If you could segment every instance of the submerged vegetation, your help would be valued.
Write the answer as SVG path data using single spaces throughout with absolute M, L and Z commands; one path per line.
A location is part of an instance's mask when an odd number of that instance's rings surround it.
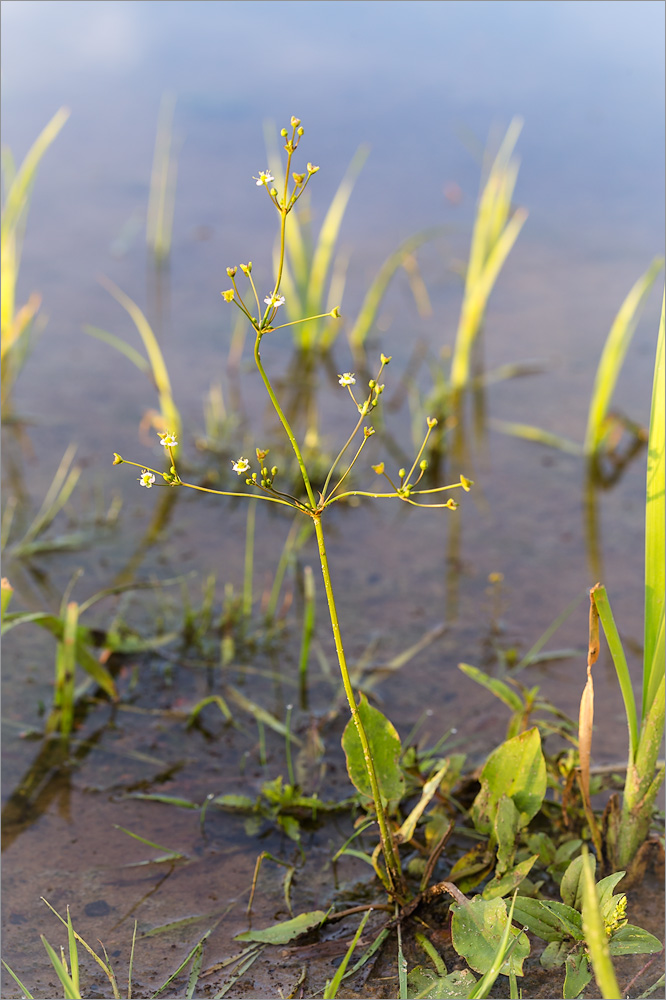
M 298 362 L 312 371 L 336 343 L 345 264 L 334 255 L 344 212 L 366 152 L 357 153 L 314 242 L 304 207 L 318 166 L 297 160 L 304 126 L 294 117 L 280 133 L 285 156 L 253 179 L 277 214 L 279 233 L 272 278 L 258 282 L 252 261 L 228 267 L 223 299 L 254 337 L 252 357 L 283 438 L 269 447 L 223 441 L 220 450 L 229 465 L 212 470 L 186 455 L 187 428 L 176 406 L 163 350 L 142 309 L 110 281 L 103 284 L 134 321 L 145 355 L 114 334 L 89 325 L 85 331 L 117 348 L 151 379 L 160 404 L 147 421 L 158 434 L 160 462 L 139 462 L 114 453 L 114 464 L 135 467 L 147 498 L 159 497 L 153 521 L 130 566 L 108 587 L 83 601 L 73 599 L 78 573 L 60 596 L 58 611 L 10 609 L 14 581 L 2 580 L 2 631 L 36 623 L 56 639 L 53 703 L 39 735 L 44 740 L 37 760 L 10 798 L 8 815 L 22 815 L 40 796 L 45 776 L 88 751 L 94 740 L 76 737 L 88 711 L 108 701 L 112 717 L 124 710 L 158 714 L 163 730 L 195 731 L 208 742 L 223 733 L 244 748 L 237 774 L 221 792 L 211 786 L 195 799 L 178 788 L 178 764 L 164 767 L 158 780 L 121 789 L 141 809 L 186 810 L 198 815 L 202 845 L 213 815 L 221 812 L 242 826 L 257 855 L 249 892 L 246 930 L 234 935 L 240 950 L 204 970 L 205 944 L 231 907 L 168 925 L 177 932 L 202 919 L 208 927 L 154 995 L 201 995 L 206 975 L 217 975 L 217 997 L 227 996 L 272 945 L 299 951 L 302 936 L 314 937 L 342 920 L 347 929 L 333 977 L 305 968 L 287 995 L 337 997 L 347 982 L 357 996 L 398 995 L 402 1000 L 523 995 L 518 981 L 537 968 L 547 974 L 551 996 L 580 997 L 594 977 L 603 998 L 620 996 L 614 957 L 659 954 L 663 945 L 651 932 L 628 922 L 626 891 L 639 884 L 653 853 L 664 855 L 655 801 L 665 775 L 659 759 L 664 729 L 664 306 L 658 334 L 650 424 L 647 440 L 645 615 L 641 704 L 635 705 L 629 669 L 603 581 L 590 588 L 587 676 L 577 724 L 518 674 L 546 657 L 577 654 L 544 649 L 570 607 L 521 659 L 495 636 L 490 663 L 458 665 L 466 677 L 491 692 L 511 712 L 504 741 L 483 759 L 473 757 L 454 728 L 435 739 L 423 730 L 430 708 L 405 739 L 380 707 L 376 686 L 441 637 L 445 627 L 436 625 L 387 663 L 377 664 L 373 644 L 357 657 L 346 650 L 328 559 L 338 537 L 323 527 L 332 510 L 388 500 L 419 508 L 422 517 L 459 519 L 458 502 L 474 499 L 464 427 L 465 407 L 484 383 L 480 336 L 490 295 L 527 215 L 513 206 L 520 121 L 512 122 L 482 184 L 450 368 L 434 367 L 416 448 L 404 465 L 368 452 L 376 446 L 396 454 L 383 408 L 388 355 L 369 361 L 366 343 L 391 278 L 437 230 L 407 239 L 385 262 L 348 334 L 354 370 L 334 374 L 340 399 L 351 412 L 348 428 L 328 459 L 319 447 L 322 422 L 316 390 L 298 399 L 294 417 L 279 378 L 270 375 L 261 352 L 286 330 L 293 334 Z M 139 582 L 133 578 L 139 561 L 164 528 L 176 497 L 184 491 L 247 501 L 242 588 L 237 592 L 227 580 L 222 608 L 216 607 L 214 577 L 204 583 L 201 607 L 193 607 L 185 579 Z M 662 266 L 657 260 L 628 296 L 612 328 L 598 368 L 584 446 L 573 449 L 597 468 L 616 446 L 609 417 L 612 394 L 641 307 Z M 627 713 L 627 763 L 599 773 L 590 766 L 595 697 L 591 670 L 599 654 L 601 630 L 606 637 Z M 48 529 L 69 499 L 82 473 L 68 451 L 38 514 L 21 538 L 13 538 L 13 507 L 3 522 L 3 542 L 14 568 L 45 552 L 74 546 L 49 544 Z M 174 177 L 170 151 L 172 106 L 164 103 L 156 148 L 149 245 L 159 264 L 169 256 Z M 109 955 L 101 958 L 66 919 L 47 904 L 67 930 L 67 954 L 41 939 L 66 998 L 86 995 L 79 965 L 79 944 L 103 972 L 114 999 L 122 996 Z M 23 200 L 8 194 L 7 252 L 3 217 L 3 270 L 19 268 L 15 245 L 36 163 L 64 121 L 57 116 L 24 163 Z M 256 509 L 267 502 L 292 518 L 282 550 L 258 601 L 257 570 L 268 568 L 257 534 Z M 168 711 L 140 702 L 139 664 L 143 655 L 160 656 L 166 687 L 183 689 Z M 292 896 L 299 872 L 307 872 L 311 854 L 331 867 L 333 881 L 312 908 L 295 914 Z M 273 865 L 282 873 L 282 920 L 254 929 L 252 908 Z M 159 853 L 138 864 L 186 868 L 201 860 L 118 825 L 117 831 Z M 140 634 L 123 616 L 141 589 L 154 592 L 156 628 L 150 637 Z M 255 680 L 287 687 L 294 698 L 282 716 L 267 708 Z M 8 343 L 7 395 L 25 356 L 12 343 L 26 334 L 11 306 L 7 323 L 20 334 Z M 341 744 L 348 782 L 324 781 L 331 733 Z M 332 671 L 321 636 L 317 580 L 322 582 L 338 673 Z M 168 585 L 182 585 L 178 625 L 165 628 L 162 605 Z M 84 625 L 89 609 L 111 599 L 119 602 L 105 629 Z M 369 875 L 349 889 L 338 882 L 337 866 L 360 861 Z M 501 428 L 552 445 L 557 437 L 521 424 Z M 134 924 L 127 979 L 129 998 L 141 941 Z M 276 833 L 283 858 L 260 846 L 259 839 Z M 326 687 L 324 707 L 311 674 L 315 660 Z M 391 971 L 362 992 L 374 968 Z M 4 963 L 23 995 L 31 996 L 16 972 Z M 217 426 L 240 434 L 241 418 Z M 447 483 L 438 477 L 440 458 L 447 458 Z M 118 517 L 114 507 L 103 521 L 110 528 Z M 523 373 L 510 364 L 497 377 Z M 246 779 L 248 760 L 259 769 Z

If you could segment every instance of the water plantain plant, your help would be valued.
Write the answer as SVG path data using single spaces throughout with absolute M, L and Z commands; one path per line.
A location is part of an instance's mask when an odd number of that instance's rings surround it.
M 418 489 L 427 466 L 422 456 L 436 421 L 428 418 L 425 439 L 410 469 L 400 469 L 396 477 L 390 477 L 382 461 L 373 466 L 374 472 L 389 485 L 384 491 L 344 489 L 345 481 L 374 433 L 371 420 L 385 390 L 381 378 L 390 358 L 383 355 L 375 378 L 370 378 L 366 391 L 357 398 L 354 388 L 357 378 L 349 371 L 339 376 L 339 385 L 348 393 L 356 413 L 355 424 L 331 466 L 322 485 L 314 489 L 300 445 L 263 364 L 262 353 L 265 338 L 272 339 L 277 330 L 312 323 L 327 316 L 335 320 L 339 315 L 338 307 L 283 323 L 275 322 L 286 297 L 282 294 L 289 216 L 320 167 L 308 163 L 304 171 L 293 170 L 293 160 L 304 133 L 300 120 L 293 117 L 289 127 L 280 131 L 287 159 L 278 182 L 270 170 L 261 171 L 254 179 L 279 215 L 279 250 L 275 281 L 269 293 L 262 298 L 254 282 L 252 262 L 226 269 L 232 286 L 221 294 L 226 302 L 237 306 L 255 333 L 254 361 L 297 462 L 302 482 L 299 496 L 278 488 L 278 467 L 267 465 L 267 449 L 257 448 L 255 453 L 259 471 L 252 471 L 252 462 L 242 455 L 233 464 L 233 470 L 246 481 L 247 492 L 218 491 L 183 481 L 178 472 L 175 455 L 178 446 L 177 431 L 170 428 L 159 436 L 170 462 L 167 473 L 115 456 L 114 464 L 126 463 L 140 468 L 139 484 L 149 489 L 158 482 L 169 488 L 185 487 L 209 493 L 267 501 L 296 510 L 313 522 L 335 647 L 345 693 L 353 722 L 347 738 L 346 755 L 357 763 L 350 764 L 350 776 L 362 793 L 371 795 L 379 828 L 383 868 L 375 857 L 375 870 L 392 897 L 403 902 L 407 897 L 398 848 L 387 818 L 387 802 L 394 797 L 393 770 L 388 764 L 385 774 L 377 762 L 386 755 L 377 746 L 392 746 L 392 724 L 363 699 L 358 704 L 349 674 L 332 585 L 322 519 L 330 505 L 353 496 L 400 500 L 410 505 L 455 509 L 454 499 L 440 500 L 442 491 L 456 489 L 469 490 L 471 483 L 461 475 L 459 482 L 447 486 Z M 240 289 L 237 277 L 247 281 L 248 291 Z

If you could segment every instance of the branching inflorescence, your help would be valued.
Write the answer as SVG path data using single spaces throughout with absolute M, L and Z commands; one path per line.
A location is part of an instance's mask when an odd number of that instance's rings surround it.
M 394 899 L 404 900 L 407 892 L 402 875 L 397 845 L 390 829 L 374 766 L 372 747 L 363 727 L 345 658 L 330 577 L 321 519 L 326 507 L 352 496 L 363 496 L 375 499 L 399 499 L 414 506 L 455 509 L 458 505 L 451 497 L 444 502 L 421 502 L 419 498 L 458 488 L 469 491 L 472 482 L 463 476 L 454 484 L 426 489 L 417 489 L 427 469 L 427 462 L 422 457 L 430 435 L 438 421 L 428 417 L 424 441 L 410 469 L 400 468 L 396 482 L 387 473 L 383 462 L 372 466 L 376 474 L 385 478 L 391 489 L 387 492 L 342 488 L 375 430 L 371 422 L 373 412 L 379 404 L 385 387 L 380 378 L 392 358 L 382 355 L 376 377 L 369 380 L 367 394 L 355 396 L 356 377 L 351 371 L 339 375 L 339 385 L 348 391 L 358 415 L 354 426 L 331 466 L 320 490 L 315 494 L 300 445 L 275 393 L 261 360 L 261 343 L 266 335 L 279 329 L 328 317 L 335 320 L 341 315 L 337 307 L 326 313 L 283 323 L 274 323 L 285 300 L 281 288 L 285 255 L 285 235 L 287 218 L 319 167 L 308 163 L 305 173 L 292 172 L 292 160 L 304 133 L 300 120 L 293 116 L 290 129 L 281 130 L 286 156 L 286 164 L 281 193 L 274 184 L 275 178 L 268 169 L 252 179 L 264 189 L 279 215 L 280 239 L 276 276 L 272 290 L 261 300 L 252 276 L 253 262 L 227 268 L 232 287 L 222 292 L 224 302 L 233 303 L 245 316 L 255 332 L 254 359 L 276 413 L 289 440 L 300 469 L 304 492 L 299 498 L 277 487 L 278 467 L 266 464 L 268 450 L 257 448 L 255 452 L 259 470 L 253 472 L 250 460 L 242 456 L 232 463 L 233 471 L 244 477 L 250 492 L 216 490 L 184 481 L 177 471 L 175 451 L 179 443 L 174 432 L 160 433 L 161 443 L 169 457 L 169 471 L 158 470 L 114 455 L 114 464 L 131 464 L 142 470 L 137 481 L 148 489 L 158 484 L 173 487 L 181 486 L 208 493 L 265 500 L 293 508 L 313 519 L 331 623 L 344 689 L 359 737 L 376 810 L 385 870 L 376 863 L 377 873 Z M 239 269 L 250 287 L 245 298 L 237 282 Z

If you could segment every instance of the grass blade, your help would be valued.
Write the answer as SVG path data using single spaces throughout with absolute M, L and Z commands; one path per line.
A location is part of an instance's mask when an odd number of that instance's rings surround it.
M 371 908 L 365 913 L 349 946 L 332 980 L 327 985 L 323 994 L 324 1000 L 335 1000 L 339 987 L 344 976 L 349 962 L 351 958 L 368 920 L 372 912 Z
M 436 238 L 444 233 L 448 227 L 432 227 L 410 237 L 401 244 L 394 253 L 389 256 L 381 267 L 367 292 L 359 313 L 352 329 L 349 334 L 349 342 L 352 350 L 356 351 L 361 349 L 376 319 L 379 308 L 388 286 L 395 273 L 405 260 L 416 250 L 425 243 Z
M 132 319 L 141 338 L 146 352 L 160 400 L 161 413 L 165 426 L 165 430 L 178 434 L 181 427 L 180 415 L 174 403 L 170 380 L 162 352 L 156 337 L 144 314 L 134 301 L 117 287 L 113 282 L 106 278 L 101 278 L 101 283 L 124 309 Z
M 584 447 L 585 453 L 589 458 L 596 454 L 603 440 L 605 422 L 612 397 L 623 362 L 637 323 L 640 310 L 656 278 L 663 266 L 663 258 L 655 258 L 647 272 L 636 282 L 624 301 L 611 327 L 598 366 L 588 416 L 588 421 Z
M 638 745 L 638 729 L 636 707 L 631 680 L 623 647 L 615 622 L 605 588 L 598 583 L 592 590 L 591 594 L 597 609 L 613 661 L 623 697 L 629 733 L 629 757 L 630 763 L 634 761 Z
M 32 995 L 23 984 L 16 974 L 13 971 L 3 959 L 2 964 L 12 977 L 17 984 L 19 988 L 22 992 L 24 997 L 28 1000 L 34 1000 Z
M 123 354 L 140 370 L 149 377 L 151 377 L 151 368 L 149 362 L 137 350 L 127 343 L 120 337 L 95 326 L 87 324 L 82 327 L 87 334 L 94 337 L 99 340 L 108 344 Z
M 643 696 L 641 718 L 645 717 L 653 703 L 660 681 L 664 675 L 664 605 L 666 552 L 665 529 L 666 511 L 665 410 L 664 365 L 665 317 L 666 297 L 663 297 L 655 364 L 648 449 L 646 501 L 645 584 L 645 618 Z
M 608 946 L 608 940 L 601 911 L 591 863 L 585 847 L 583 847 L 583 901 L 582 914 L 583 928 L 597 984 L 605 1000 L 612 1000 L 622 995 L 617 982 Z

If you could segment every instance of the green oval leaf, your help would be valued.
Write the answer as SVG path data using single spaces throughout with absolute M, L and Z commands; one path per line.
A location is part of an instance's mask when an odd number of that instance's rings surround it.
M 395 727 L 379 710 L 369 704 L 365 695 L 361 693 L 358 710 L 370 747 L 381 795 L 386 801 L 399 799 L 404 795 L 405 779 L 399 764 L 401 753 L 401 743 Z M 342 737 L 342 746 L 345 753 L 348 773 L 353 784 L 362 795 L 371 798 L 372 792 L 362 747 L 355 723 L 352 717 L 347 724 Z
M 326 918 L 327 913 L 321 909 L 300 914 L 294 918 L 261 930 L 249 930 L 235 936 L 235 940 L 258 942 L 275 945 L 285 944 L 306 933 L 320 926 Z

